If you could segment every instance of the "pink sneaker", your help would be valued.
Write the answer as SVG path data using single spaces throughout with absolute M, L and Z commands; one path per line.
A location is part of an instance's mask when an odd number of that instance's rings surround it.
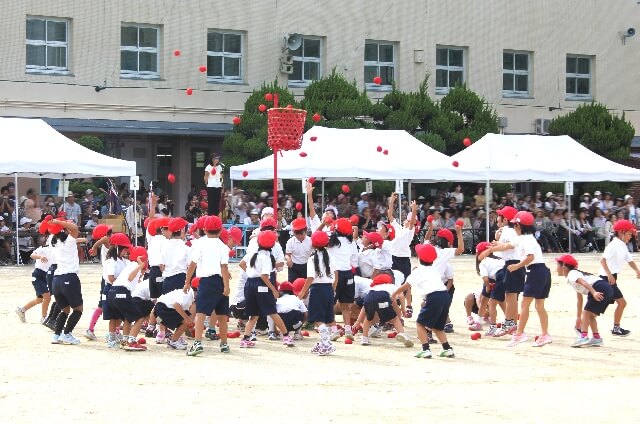
M 289 347 L 295 346 L 294 340 L 289 335 L 285 335 L 282 340 L 283 344 Z
M 509 347 L 513 347 L 521 343 L 527 342 L 526 341 L 530 338 L 523 333 L 524 334 L 517 335 L 513 335 L 511 341 L 507 346 Z
M 505 335 L 509 334 L 509 330 L 505 327 L 504 326 L 500 327 L 497 327 L 495 332 L 493 335 L 493 337 L 501 337 Z
M 553 341 L 550 335 L 541 335 L 536 337 L 536 339 L 532 345 L 534 347 L 541 347 L 547 344 L 549 344 L 553 342 Z
M 468 326 L 472 326 L 475 322 L 472 316 L 468 316 L 467 319 L 467 324 Z
M 250 340 L 244 340 L 244 339 L 240 341 L 240 348 L 251 348 L 255 347 L 256 343 Z
M 482 327 L 481 323 L 475 322 L 474 322 L 467 328 L 471 331 L 478 331 L 482 330 Z

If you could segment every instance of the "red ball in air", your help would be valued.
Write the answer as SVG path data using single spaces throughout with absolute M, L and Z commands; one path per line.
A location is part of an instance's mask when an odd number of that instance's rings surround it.
M 193 94 L 193 90 L 192 88 L 187 88 L 185 91 L 187 96 L 188 94 L 189 96 Z
M 321 115 L 317 113 L 316 113 L 312 116 L 312 120 L 317 123 L 318 122 L 321 120 Z
M 467 137 L 463 139 L 463 144 L 465 147 L 469 147 L 472 143 L 471 139 Z
M 242 172 L 242 176 L 244 177 L 247 177 L 249 173 L 248 174 L 248 170 L 247 172 L 246 170 Z
M 299 153 L 300 157 L 306 157 L 307 155 L 307 153 L 305 152 L 301 152 Z
M 314 184 L 316 179 L 314 178 L 316 177 L 309 177 L 308 180 L 309 183 L 313 185 Z
M 262 104 L 261 103 L 258 107 L 258 110 L 263 113 L 263 111 L 264 113 L 267 109 L 266 105 Z
M 205 73 L 207 71 L 207 67 L 203 65 L 201 65 L 200 67 L 199 65 L 199 70 L 201 73 Z
M 383 148 L 381 146 L 377 146 L 377 152 L 382 152 Z
M 241 123 L 241 118 L 237 116 L 235 116 L 232 120 L 233 124 L 237 126 L 238 125 Z
M 388 150 L 385 149 L 383 152 L 384 155 L 388 155 L 389 151 L 388 153 Z
M 176 56 L 177 57 L 181 55 L 181 51 L 177 49 L 173 52 L 174 56 Z
M 379 76 L 377 76 L 373 78 L 374 85 L 375 84 L 380 85 L 382 82 L 382 78 Z
M 176 180 L 176 178 L 174 174 L 173 173 L 169 173 L 167 176 L 167 179 L 169 183 L 174 184 Z
M 453 161 L 452 164 L 452 166 L 456 167 L 460 166 L 459 165 L 458 161 Z
M 427 220 L 429 223 L 433 222 L 434 218 L 433 215 L 429 215 L 427 218 Z
M 265 101 L 271 102 L 273 99 L 273 94 L 271 93 L 266 93 L 264 96 Z
M 345 193 L 345 194 L 350 192 L 350 190 L 349 186 L 345 184 L 344 186 L 343 184 L 341 188 L 343 193 Z
M 462 219 L 458 219 L 455 223 L 456 226 L 463 227 L 464 225 L 464 221 Z
M 295 205 L 295 207 L 297 211 L 301 211 L 303 207 L 303 204 L 301 202 L 297 202 Z
M 317 139 L 317 137 L 315 136 L 311 136 L 310 139 L 310 141 L 316 141 Z

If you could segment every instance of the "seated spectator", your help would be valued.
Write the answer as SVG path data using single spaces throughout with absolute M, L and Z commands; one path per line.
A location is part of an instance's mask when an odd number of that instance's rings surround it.
M 608 191 L 604 193 L 604 198 L 601 202 L 601 206 L 600 206 L 602 210 L 605 214 L 612 211 L 614 206 L 613 195 L 612 193 Z
M 578 244 L 583 251 L 590 252 L 595 249 L 594 236 L 594 231 L 587 219 L 586 209 L 581 209 L 578 213 L 577 217 L 574 221 L 574 227 L 576 231 L 575 234 L 582 240 L 578 240 Z
M 260 223 L 260 211 L 257 209 L 252 209 L 250 212 L 249 217 L 245 218 L 243 222 L 244 225 L 259 225 Z
M 369 207 L 365 207 L 362 211 L 362 215 L 359 216 L 358 228 L 361 232 L 364 231 L 370 232 L 375 231 L 377 227 L 376 222 L 372 219 L 371 214 Z
M 89 231 L 90 233 L 98 224 L 97 222 L 99 218 L 99 211 L 95 209 L 92 213 L 91 217 L 87 220 L 84 226 L 84 229 Z
M 554 195 L 552 192 L 547 192 L 545 196 L 546 199 L 544 203 L 544 208 L 547 213 L 555 212 L 558 208 L 558 204 Z
M 617 220 L 617 216 L 613 213 L 611 213 L 607 215 L 607 219 L 605 222 L 603 231 L 605 235 L 604 244 L 605 242 L 605 247 L 608 245 L 612 238 L 613 228 L 613 226 Z
M 597 240 L 606 240 L 608 233 L 605 227 L 607 220 L 599 208 L 595 208 L 593 211 L 593 216 L 591 225 L 594 231 L 594 238 L 597 242 Z
M 548 253 L 553 252 L 559 252 L 560 248 L 557 241 L 553 235 L 549 230 L 549 226 L 546 221 L 550 222 L 549 218 L 547 218 L 542 210 L 539 210 L 536 212 L 534 224 L 536 228 L 535 236 L 543 251 Z
M 443 228 L 446 228 L 451 230 L 455 230 L 455 223 L 457 219 L 457 218 L 454 211 L 449 209 L 448 209 L 444 211 L 443 226 Z
M 33 237 L 27 234 L 23 236 L 18 235 L 18 243 L 20 255 L 21 263 L 24 264 L 29 264 L 31 259 L 30 257 L 31 253 L 35 250 L 35 245 Z M 26 217 L 22 217 L 19 223 L 21 227 L 18 229 L 22 232 L 31 232 L 31 219 Z
M 6 224 L 4 217 L 0 214 L 0 262 L 5 263 L 11 256 L 10 246 L 11 236 L 11 230 Z
M 591 197 L 590 193 L 584 193 L 582 197 L 582 199 L 579 206 L 580 209 L 589 209 L 591 206 Z

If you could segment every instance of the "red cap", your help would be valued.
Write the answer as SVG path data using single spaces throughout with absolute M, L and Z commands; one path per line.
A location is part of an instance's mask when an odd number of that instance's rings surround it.
M 46 221 L 51 221 L 53 219 L 52 215 L 48 214 L 50 215 L 46 215 L 44 219 Z
M 223 227 L 222 227 L 220 231 L 219 238 L 224 244 L 227 244 L 229 239 L 229 231 Z
M 518 211 L 514 208 L 510 206 L 505 206 L 502 208 L 497 210 L 498 215 L 503 217 L 509 221 L 510 221 L 514 218 Z
M 363 234 L 376 248 L 378 248 L 382 247 L 384 240 L 380 234 L 376 232 L 368 232 L 364 231 Z
M 344 218 L 340 218 L 335 221 L 336 229 L 337 233 L 338 233 L 345 236 L 353 233 L 351 222 L 348 219 Z
M 422 261 L 428 263 L 433 263 L 437 257 L 437 251 L 432 245 L 428 244 L 418 244 L 415 248 L 418 258 Z
M 278 237 L 274 231 L 266 230 L 259 233 L 258 238 L 258 245 L 263 248 L 267 249 L 271 249 L 275 244 Z
M 170 219 L 169 217 L 160 217 L 155 220 L 156 222 L 156 229 L 160 228 L 164 228 L 168 227 Z
M 56 235 L 60 233 L 63 229 L 63 227 L 62 226 L 58 224 L 54 224 L 50 222 L 48 222 L 48 230 L 50 234 Z
M 196 277 L 192 278 L 190 285 L 192 289 L 198 289 L 201 277 Z
M 525 226 L 530 226 L 534 225 L 534 215 L 527 211 L 519 211 L 521 212 L 517 212 L 513 219 L 510 220 L 511 223 L 518 223 Z
M 352 226 L 356 226 L 359 224 L 360 218 L 358 215 L 354 214 L 349 219 Z
M 129 252 L 129 260 L 135 262 L 136 262 L 138 258 L 142 258 L 143 261 L 146 261 L 148 259 L 148 255 L 146 250 L 144 247 L 140 246 L 135 246 L 137 247 L 132 247 Z
M 393 241 L 395 237 L 396 233 L 395 234 L 395 229 L 392 225 L 388 224 L 385 224 L 386 230 L 387 230 L 388 238 L 389 241 Z
M 65 212 L 61 210 L 61 211 L 58 212 L 56 216 L 58 218 L 66 218 L 66 212 Z
M 203 229 L 206 231 L 216 231 L 221 229 L 222 227 L 222 222 L 221 218 L 215 215 L 210 215 L 212 216 L 207 216 L 203 224 Z
M 179 232 L 183 230 L 189 224 L 186 220 L 181 217 L 177 217 L 169 220 L 168 225 L 168 227 L 169 231 L 174 232 Z
M 485 242 L 480 242 L 476 247 L 476 254 L 479 254 L 483 252 L 489 248 L 490 246 L 491 248 L 491 243 L 484 241 Z
M 630 221 L 629 220 L 621 219 L 622 220 L 617 220 L 613 225 L 613 229 L 615 232 L 622 231 L 637 231 L 637 229 L 635 225 Z
M 449 229 L 443 228 L 444 229 L 440 229 L 436 234 L 436 237 L 441 237 L 445 239 L 451 244 L 453 243 L 454 238 L 453 234 Z
M 382 273 L 384 274 L 379 274 L 374 277 L 371 284 L 370 283 L 370 287 L 373 287 L 377 285 L 388 284 L 393 284 L 394 282 L 394 278 L 390 275 L 386 273 Z
M 297 278 L 293 283 L 292 285 L 294 294 L 297 295 L 301 292 L 306 282 L 307 281 L 303 278 Z
M 242 230 L 240 228 L 233 226 L 235 227 L 231 227 L 229 231 L 231 239 L 237 244 L 241 244 L 243 236 Z
M 304 218 L 296 218 L 291 223 L 293 231 L 297 231 L 302 230 L 307 228 L 306 219 Z
M 266 227 L 271 227 L 275 229 L 277 226 L 277 222 L 274 218 L 270 217 L 271 218 L 266 218 L 261 221 L 260 224 L 260 228 L 262 229 Z
M 294 291 L 294 287 L 292 283 L 287 281 L 280 283 L 278 290 L 282 292 L 287 291 L 295 292 Z
M 131 248 L 132 246 L 130 241 L 128 237 L 123 233 L 115 233 L 110 237 L 109 242 L 110 245 L 120 246 L 122 247 Z
M 112 230 L 113 226 L 109 225 L 102 224 L 98 224 L 94 229 L 92 233 L 92 237 L 94 240 L 98 240 L 106 236 L 109 231 Z
M 555 257 L 556 262 L 563 263 L 563 264 L 571 266 L 575 268 L 579 265 L 577 261 L 572 255 L 568 254 L 564 254 L 560 256 L 556 258 Z
M 44 235 L 48 230 L 49 225 L 48 221 L 44 220 L 45 221 L 42 221 L 38 229 L 38 232 L 42 235 Z
M 326 232 L 322 231 L 315 231 L 311 236 L 312 247 L 317 248 L 322 248 L 327 246 L 329 242 L 329 237 Z
M 147 227 L 147 231 L 153 236 L 155 236 L 157 232 L 157 219 L 151 219 Z

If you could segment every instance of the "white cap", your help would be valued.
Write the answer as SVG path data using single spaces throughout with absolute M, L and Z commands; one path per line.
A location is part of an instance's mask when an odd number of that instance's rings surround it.
M 250 211 L 250 215 L 260 215 L 260 211 L 257 209 L 253 209 Z
M 632 198 L 632 196 L 627 194 L 627 195 L 624 196 L 624 199 L 625 201 L 629 199 L 630 198 Z
M 23 225 L 26 223 L 30 223 L 33 221 L 30 218 L 24 217 L 20 219 L 19 224 L 20 225 L 22 226 Z
M 94 192 L 90 189 L 88 189 L 85 191 L 86 192 L 84 193 L 88 195 L 93 193 Z
M 361 197 L 365 195 L 367 195 L 369 194 L 365 191 L 360 194 Z
M 74 197 L 74 193 L 72 191 L 68 191 L 66 194 L 66 197 Z
M 547 192 L 545 196 L 546 197 L 548 198 L 549 197 L 553 196 L 553 192 Z
M 268 193 L 266 192 L 261 192 L 260 196 L 263 200 L 264 199 L 268 197 Z
M 94 215 L 99 215 L 100 212 L 97 210 L 95 210 L 91 213 Z
M 594 197 L 595 196 L 601 195 L 601 192 L 599 191 L 595 191 L 594 193 Z
M 267 214 L 275 215 L 274 214 L 274 209 L 271 207 L 266 207 L 262 209 L 261 214 L 261 218 L 262 218 Z

